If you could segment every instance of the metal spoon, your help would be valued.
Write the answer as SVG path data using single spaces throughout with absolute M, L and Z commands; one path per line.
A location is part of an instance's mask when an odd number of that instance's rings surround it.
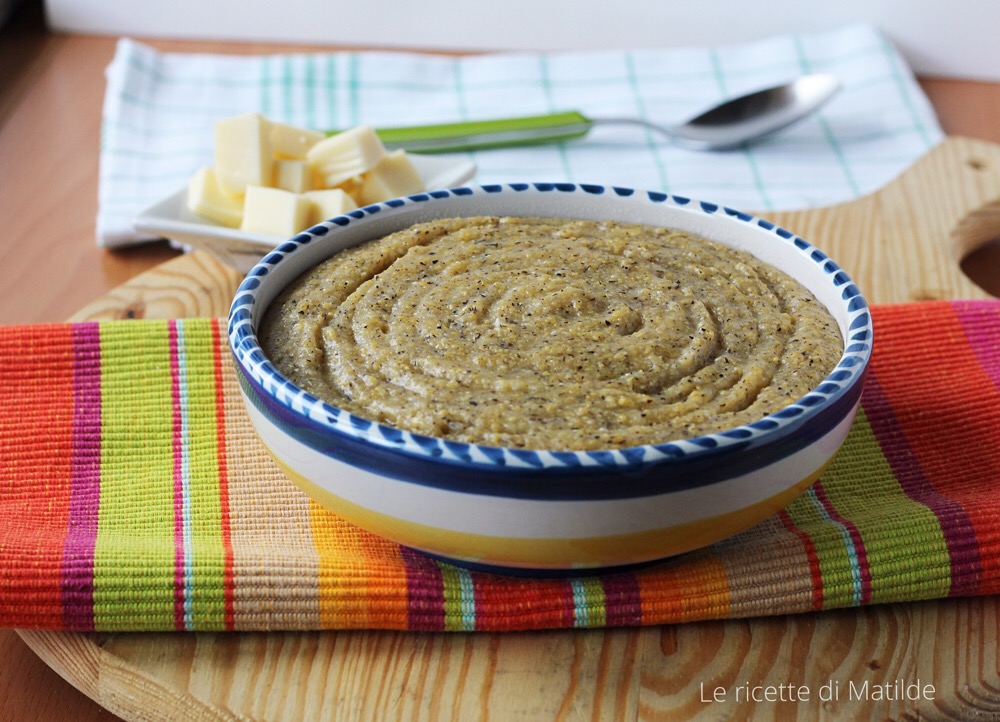
M 839 79 L 829 74 L 812 74 L 800 77 L 788 83 L 730 99 L 676 126 L 665 126 L 637 118 L 589 118 L 577 111 L 515 118 L 378 129 L 378 134 L 388 149 L 402 148 L 412 152 L 432 153 L 492 149 L 564 141 L 583 137 L 597 124 L 631 124 L 641 126 L 660 134 L 679 146 L 699 150 L 722 150 L 741 146 L 776 132 L 813 113 L 832 97 L 840 87 Z

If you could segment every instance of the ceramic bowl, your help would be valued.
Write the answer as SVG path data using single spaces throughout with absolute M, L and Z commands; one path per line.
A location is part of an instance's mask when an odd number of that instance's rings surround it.
M 250 271 L 234 298 L 229 319 L 229 337 L 248 414 L 262 441 L 290 478 L 319 503 L 359 526 L 404 545 L 462 564 L 516 572 L 555 573 L 597 570 L 649 562 L 686 552 L 735 534 L 782 509 L 819 477 L 843 442 L 855 416 L 872 347 L 872 326 L 868 307 L 857 287 L 835 262 L 801 238 L 765 220 L 715 204 L 660 193 L 594 185 L 517 183 L 436 191 L 369 206 L 330 220 L 278 246 Z M 845 350 L 836 368 L 809 394 L 775 413 L 745 425 L 695 438 L 607 451 L 560 451 L 499 448 L 422 436 L 363 419 L 314 398 L 281 375 L 261 351 L 256 334 L 262 315 L 277 294 L 301 273 L 341 250 L 432 218 L 476 215 L 516 215 L 615 220 L 679 228 L 747 251 L 798 279 L 831 311 L 843 335 Z

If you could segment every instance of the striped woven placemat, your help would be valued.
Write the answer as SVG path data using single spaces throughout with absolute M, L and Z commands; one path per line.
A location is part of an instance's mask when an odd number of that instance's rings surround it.
M 353 628 L 428 630 L 502 630 L 636 625 L 789 613 L 1000 591 L 1000 301 L 964 301 L 876 307 L 877 344 L 860 414 L 842 451 L 823 478 L 780 514 L 735 537 L 699 551 L 630 573 L 565 579 L 526 579 L 491 575 L 444 564 L 357 529 L 312 502 L 286 479 L 261 449 L 243 411 L 221 321 L 214 318 L 0 327 L 0 624 L 9 627 L 85 630 L 249 630 Z

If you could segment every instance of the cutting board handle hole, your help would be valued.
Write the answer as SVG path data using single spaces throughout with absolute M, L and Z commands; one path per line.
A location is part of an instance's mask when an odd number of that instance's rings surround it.
M 960 223 L 953 229 L 952 234 L 962 272 L 975 284 L 992 296 L 1000 297 L 1000 199 L 981 207 L 964 217 Z M 975 161 L 969 160 L 970 165 Z
M 988 161 L 981 158 L 974 157 L 967 159 L 966 163 L 971 170 L 980 171 L 985 171 L 990 169 L 991 165 Z
M 962 258 L 960 266 L 964 274 L 979 287 L 994 297 L 1000 297 L 1000 235 L 977 248 Z

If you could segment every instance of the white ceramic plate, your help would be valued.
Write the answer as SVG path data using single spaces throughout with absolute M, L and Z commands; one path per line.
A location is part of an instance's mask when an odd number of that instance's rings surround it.
M 170 239 L 182 245 L 207 251 L 243 273 L 247 272 L 270 250 L 288 238 L 249 233 L 219 225 L 190 211 L 186 203 L 186 187 L 138 214 L 132 223 L 136 231 Z M 476 165 L 464 157 L 411 154 L 412 161 L 427 190 L 449 188 L 464 184 L 475 175 Z

